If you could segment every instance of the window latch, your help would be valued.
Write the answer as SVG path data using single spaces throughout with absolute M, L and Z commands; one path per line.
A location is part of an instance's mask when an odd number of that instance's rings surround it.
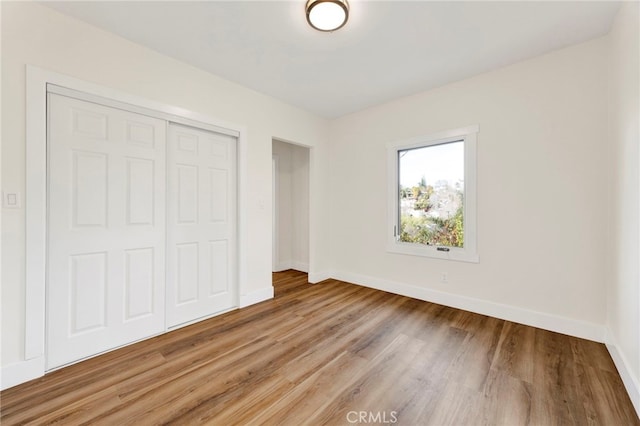
M 451 250 L 447 247 L 437 247 L 437 251 L 448 252 Z

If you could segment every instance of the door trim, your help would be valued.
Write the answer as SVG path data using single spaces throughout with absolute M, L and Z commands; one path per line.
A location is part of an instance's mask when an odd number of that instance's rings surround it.
M 166 121 L 230 136 L 238 138 L 239 131 L 223 127 L 191 118 L 180 116 L 175 114 L 157 110 L 147 107 L 119 101 L 115 99 L 97 95 L 73 89 L 50 83 L 47 83 L 47 92 L 69 97 L 80 100 L 99 104 L 105 106 L 143 115 L 149 116 Z
M 172 121 L 192 123 L 196 122 L 219 129 L 226 129 L 226 134 L 237 134 L 238 139 L 237 164 L 237 220 L 237 244 L 237 305 L 241 307 L 240 298 L 244 292 L 247 266 L 244 253 L 247 246 L 247 190 L 247 132 L 244 126 L 230 123 L 192 111 L 121 92 L 110 88 L 33 66 L 27 64 L 26 75 L 26 192 L 25 196 L 26 248 L 26 265 L 24 360 L 38 360 L 43 376 L 45 371 L 46 284 L 47 236 L 47 85 L 51 84 L 83 93 L 89 96 L 99 97 L 118 103 L 144 109 L 148 112 L 161 114 L 159 118 L 173 117 Z
M 276 154 L 272 154 L 272 272 L 276 272 L 278 270 L 279 258 L 279 224 L 278 226 L 279 209 L 278 205 L 279 199 L 279 181 L 278 177 L 279 169 L 279 156 Z

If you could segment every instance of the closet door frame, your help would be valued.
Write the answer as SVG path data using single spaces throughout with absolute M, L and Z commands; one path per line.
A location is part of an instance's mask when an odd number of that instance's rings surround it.
M 169 121 L 237 137 L 237 221 L 236 284 L 237 288 L 236 305 L 240 308 L 245 283 L 246 269 L 244 252 L 247 246 L 246 227 L 247 220 L 246 197 L 246 166 L 247 156 L 246 129 L 242 126 L 225 122 L 199 113 L 142 98 L 99 85 L 29 65 L 26 71 L 27 76 L 26 95 L 27 105 L 26 124 L 26 185 L 25 196 L 26 250 L 25 333 L 24 358 L 25 366 L 23 378 L 27 380 L 44 375 L 46 362 L 46 310 L 47 214 L 47 98 L 48 92 L 61 93 L 101 104 L 151 116 Z

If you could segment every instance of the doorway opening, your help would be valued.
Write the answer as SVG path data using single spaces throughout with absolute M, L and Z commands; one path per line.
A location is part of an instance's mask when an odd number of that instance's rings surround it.
M 272 233 L 273 237 L 272 254 L 272 271 L 277 272 L 292 269 L 304 272 L 309 272 L 309 180 L 310 148 L 274 139 L 272 143 L 272 199 L 273 210 Z

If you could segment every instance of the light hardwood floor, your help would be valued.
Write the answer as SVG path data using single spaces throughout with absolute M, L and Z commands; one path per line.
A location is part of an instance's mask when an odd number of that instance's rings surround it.
M 411 425 L 640 425 L 620 378 L 604 345 L 597 343 L 332 280 L 316 285 L 308 285 L 306 274 L 290 271 L 274 274 L 275 299 L 239 310 L 79 363 L 0 393 L 1 425 L 26 424 L 91 424 L 124 425 L 132 424 L 293 425 L 388 424 Z

